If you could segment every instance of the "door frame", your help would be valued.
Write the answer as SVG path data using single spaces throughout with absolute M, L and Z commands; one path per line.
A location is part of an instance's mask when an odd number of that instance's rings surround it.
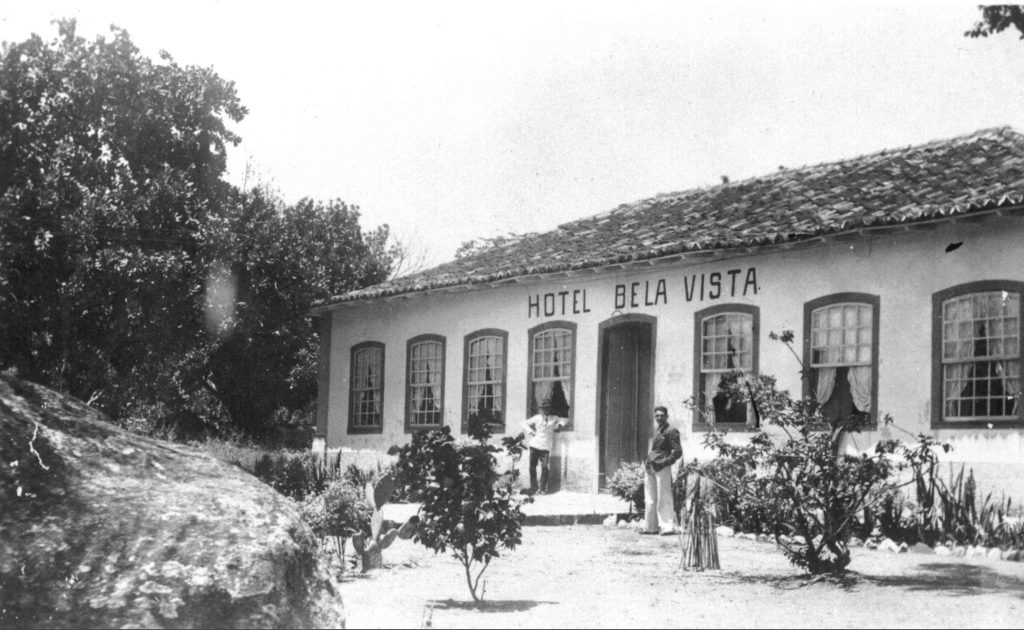
M 603 469 L 604 465 L 604 437 L 602 433 L 602 405 L 604 401 L 604 384 L 605 378 L 603 362 L 605 347 L 605 333 L 607 329 L 628 324 L 645 324 L 649 327 L 650 335 L 650 389 L 648 405 L 652 411 L 656 400 L 654 383 L 655 377 L 657 334 L 657 317 L 644 314 L 635 313 L 614 316 L 599 323 L 597 336 L 598 342 L 595 374 L 596 374 L 595 430 L 595 473 L 596 487 L 599 492 L 604 491 L 606 487 Z

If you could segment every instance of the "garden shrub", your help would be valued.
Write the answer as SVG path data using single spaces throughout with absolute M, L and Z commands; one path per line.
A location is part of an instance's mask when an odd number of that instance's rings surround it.
M 977 499 L 977 485 L 972 471 L 962 465 L 957 472 L 950 465 L 948 479 L 941 478 L 933 461 L 913 468 L 913 493 L 894 491 L 885 496 L 869 512 L 877 526 L 879 535 L 910 544 L 921 542 L 929 545 L 942 544 L 973 545 L 1008 548 L 1024 548 L 1024 512 L 1007 497 L 995 501 L 991 493 L 987 494 L 979 505 Z
M 401 477 L 422 501 L 413 537 L 415 541 L 438 553 L 450 551 L 463 566 L 467 585 L 474 602 L 482 601 L 483 591 L 480 582 L 484 572 L 502 548 L 512 550 L 521 542 L 524 516 L 520 510 L 521 504 L 530 500 L 521 498 L 513 492 L 513 471 L 497 472 L 494 453 L 502 450 L 489 443 L 490 429 L 485 422 L 469 422 L 470 441 L 456 442 L 449 427 L 415 434 L 411 442 L 400 447 L 393 447 L 390 452 L 398 455 L 397 466 Z
M 901 487 L 893 473 L 907 467 L 918 471 L 935 464 L 937 443 L 931 437 L 919 435 L 915 444 L 909 446 L 895 440 L 879 441 L 873 452 L 855 456 L 840 454 L 838 448 L 844 435 L 858 431 L 864 419 L 860 415 L 834 421 L 823 416 L 814 399 L 794 399 L 787 391 L 778 389 L 775 379 L 764 374 L 751 378 L 738 371 L 724 375 L 720 386 L 738 401 L 752 405 L 758 427 L 769 426 L 783 435 L 774 437 L 759 427 L 746 443 L 729 443 L 724 434 L 713 430 L 705 436 L 704 443 L 719 459 L 708 464 L 690 464 L 687 470 L 709 478 L 726 491 L 749 518 L 763 519 L 762 527 L 773 533 L 790 562 L 812 573 L 843 572 L 850 561 L 848 541 L 861 514 L 887 493 Z M 769 335 L 789 345 L 794 337 L 787 331 L 781 336 Z
M 881 493 L 875 504 L 865 510 L 864 526 L 857 533 L 861 534 L 866 539 L 874 534 L 897 541 L 913 544 L 919 541 L 918 530 L 912 517 L 913 508 L 904 493 L 898 490 Z
M 361 468 L 352 462 L 342 473 L 342 478 L 353 487 L 360 488 L 365 488 L 367 483 L 378 484 L 383 478 L 390 477 L 393 481 L 393 489 L 387 501 L 394 503 L 408 503 L 410 499 L 408 491 L 409 484 L 400 478 L 400 472 L 396 464 L 382 464 L 379 460 L 374 468 Z
M 737 532 L 761 533 L 774 534 L 763 506 L 743 496 L 727 492 L 725 488 L 735 487 L 746 474 L 746 470 L 741 462 L 723 458 L 716 458 L 702 465 L 708 479 L 717 481 L 708 484 L 704 490 L 705 501 L 715 517 L 716 521 L 733 529 Z M 687 489 L 686 485 L 689 474 L 697 464 L 695 462 L 688 466 L 681 466 L 674 481 L 673 489 L 677 514 L 683 509 Z
M 299 506 L 300 514 L 322 546 L 327 537 L 332 539 L 339 558 L 344 566 L 346 540 L 359 533 L 369 531 L 372 511 L 363 499 L 361 491 L 340 480 L 335 480 L 322 494 L 310 494 L 300 501 Z
M 1024 549 L 1024 515 L 1019 506 L 1014 508 L 1011 499 L 1005 497 L 1000 501 L 991 502 L 989 494 L 978 513 L 979 527 L 979 539 L 982 545 L 1007 549 Z
M 357 533 L 369 531 L 370 518 L 373 511 L 364 499 L 360 490 L 351 486 L 343 481 L 337 480 L 331 484 L 323 494 L 324 510 L 324 531 L 326 535 L 334 538 L 342 543 L 348 538 Z
M 644 486 L 646 473 L 644 463 L 640 462 L 627 462 L 622 464 L 608 480 L 607 485 L 610 493 L 628 503 L 630 507 L 630 514 L 642 516 L 645 510 Z
M 326 518 L 324 506 L 324 495 L 319 495 L 311 494 L 301 501 L 297 502 L 300 514 L 322 547 L 327 536 L 326 529 Z
M 235 445 L 213 441 L 197 445 L 220 459 L 237 465 L 254 475 L 283 494 L 300 502 L 310 495 L 323 493 L 333 481 L 341 476 L 340 452 L 330 456 L 308 450 L 299 451 L 279 450 L 268 450 L 252 446 Z
M 644 462 L 624 462 L 608 480 L 607 486 L 612 495 L 618 497 L 629 505 L 629 518 L 642 518 L 645 513 L 645 486 L 646 470 Z M 672 483 L 674 510 L 678 516 L 685 503 L 687 477 L 685 467 L 680 467 Z

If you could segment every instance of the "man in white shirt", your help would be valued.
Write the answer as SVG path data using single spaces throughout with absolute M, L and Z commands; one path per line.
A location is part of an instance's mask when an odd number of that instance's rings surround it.
M 541 413 L 526 420 L 524 432 L 527 438 L 527 445 L 530 451 L 529 465 L 530 479 L 530 493 L 546 494 L 548 490 L 549 468 L 550 455 L 554 442 L 554 434 L 561 431 L 565 426 L 565 420 L 551 414 L 552 400 L 546 397 L 540 404 Z M 539 487 L 536 469 L 539 462 L 541 470 Z

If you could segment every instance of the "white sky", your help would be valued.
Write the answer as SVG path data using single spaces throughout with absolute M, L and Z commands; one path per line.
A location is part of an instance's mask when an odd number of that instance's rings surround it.
M 222 77 L 234 81 L 250 116 L 234 128 L 244 140 L 230 155 L 230 180 L 242 185 L 248 163 L 287 200 L 340 198 L 361 208 L 364 227 L 388 223 L 399 238 L 419 244 L 431 264 L 449 260 L 462 241 L 512 232 L 539 231 L 649 196 L 769 173 L 778 169 L 835 160 L 1008 124 L 1024 131 L 1024 45 L 1015 32 L 977 41 L 961 36 L 980 16 L 975 3 L 925 4 L 742 3 L 707 5 L 672 2 L 314 2 L 262 3 L 219 1 L 160 3 L 38 1 L 0 5 L 0 40 L 21 41 L 33 31 L 52 39 L 51 18 L 77 17 L 80 34 L 92 38 L 114 23 L 127 29 L 136 45 L 153 57 L 164 48 L 180 63 L 213 67 Z

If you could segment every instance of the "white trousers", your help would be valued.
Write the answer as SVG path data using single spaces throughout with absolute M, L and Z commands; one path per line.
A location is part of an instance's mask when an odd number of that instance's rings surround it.
M 649 532 L 667 532 L 675 529 L 676 522 L 672 491 L 672 479 L 671 466 L 667 466 L 654 473 L 647 472 L 645 480 L 645 529 Z

